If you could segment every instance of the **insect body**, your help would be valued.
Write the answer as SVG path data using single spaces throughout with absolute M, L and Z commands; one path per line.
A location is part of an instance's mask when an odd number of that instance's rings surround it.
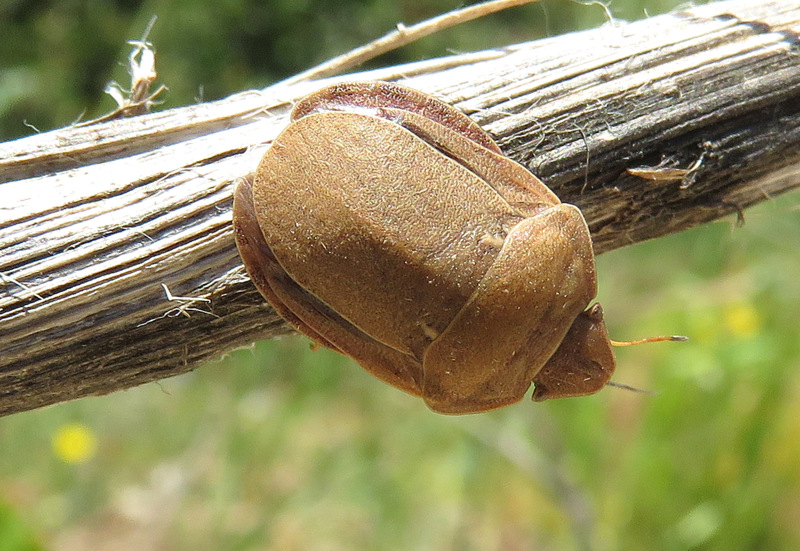
M 616 366 L 599 304 L 588 306 L 596 294 L 595 264 L 590 235 L 580 210 L 560 200 L 525 168 L 503 155 L 492 139 L 462 112 L 420 92 L 389 83 L 354 83 L 331 86 L 309 96 L 295 106 L 290 123 L 269 148 L 253 177 L 238 185 L 235 195 L 234 222 L 237 245 L 249 274 L 261 293 L 288 322 L 317 342 L 354 358 L 371 374 L 407 392 L 421 396 L 432 410 L 445 413 L 470 413 L 494 409 L 520 400 L 533 382 L 533 400 L 592 394 L 604 387 Z

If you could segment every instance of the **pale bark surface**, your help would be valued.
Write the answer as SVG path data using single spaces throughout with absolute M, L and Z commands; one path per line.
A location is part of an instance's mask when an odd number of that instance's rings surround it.
M 233 182 L 253 170 L 269 143 L 285 125 L 291 102 L 322 85 L 319 81 L 247 92 L 221 101 L 78 128 L 65 128 L 0 145 L 0 154 L 0 416 L 86 395 L 105 393 L 188 371 L 237 347 L 291 331 L 264 302 L 248 280 L 234 246 L 230 224 Z M 511 47 L 354 75 L 348 78 L 397 80 L 456 104 L 494 136 L 507 154 L 530 168 L 564 200 L 580 206 L 590 224 L 597 253 L 695 226 L 800 186 L 800 4 L 793 0 L 721 2 L 630 24 L 617 23 L 602 28 Z M 692 170 L 681 179 L 648 179 L 628 173 L 626 169 L 657 166 Z M 162 284 L 175 295 L 204 301 L 167 300 Z

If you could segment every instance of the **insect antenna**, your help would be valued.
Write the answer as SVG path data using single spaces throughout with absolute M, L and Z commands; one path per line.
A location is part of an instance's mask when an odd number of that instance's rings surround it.
M 641 389 L 636 387 L 630 386 L 622 383 L 618 383 L 613 381 L 607 381 L 606 385 L 641 394 L 644 394 L 654 396 L 658 395 L 659 393 L 654 391 Z
M 614 346 L 630 346 L 653 342 L 666 341 L 672 341 L 681 342 L 690 340 L 687 336 L 675 335 L 670 336 L 659 336 L 630 341 L 618 341 L 610 339 L 610 343 Z

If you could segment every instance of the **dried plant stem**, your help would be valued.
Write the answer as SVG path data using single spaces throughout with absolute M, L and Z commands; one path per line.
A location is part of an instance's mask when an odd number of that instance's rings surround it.
M 491 0 L 482 3 L 451 11 L 408 27 L 402 24 L 397 24 L 397 29 L 363 46 L 354 49 L 344 54 L 283 81 L 283 84 L 292 84 L 303 81 L 320 79 L 343 73 L 345 71 L 360 65 L 383 54 L 445 29 L 507 9 L 526 4 L 541 1 L 539 0 Z
M 0 145 L 0 178 L 3 202 L 0 225 L 0 416 L 88 395 L 106 393 L 185 372 L 232 349 L 290 331 L 261 298 L 243 271 L 231 232 L 232 188 L 237 178 L 252 172 L 272 139 L 285 126 L 291 102 L 331 80 L 242 93 L 222 101 L 50 132 Z M 349 78 L 395 80 L 455 104 L 493 135 L 506 153 L 529 168 L 563 200 L 578 205 L 588 221 L 597 253 L 705 223 L 800 186 L 800 5 L 794 0 L 731 0 L 639 21 L 504 48 L 362 73 Z

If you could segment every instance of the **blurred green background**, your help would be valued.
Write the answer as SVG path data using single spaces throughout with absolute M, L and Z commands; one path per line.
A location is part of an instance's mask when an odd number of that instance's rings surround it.
M 599 257 L 600 296 L 613 338 L 624 339 L 667 333 L 688 334 L 691 342 L 654 344 L 618 351 L 617 381 L 654 391 L 653 396 L 610 388 L 592 397 L 534 404 L 526 402 L 484 415 L 449 417 L 432 414 L 421 402 L 372 379 L 352 362 L 298 337 L 261 343 L 183 376 L 104 397 L 83 400 L 0 419 L 0 551 L 67 550 L 351 550 L 355 549 L 472 550 L 735 550 L 800 548 L 800 229 L 800 203 L 796 192 L 749 210 L 745 227 L 735 228 L 731 219 Z M 170 86 L 163 108 L 218 98 L 251 87 L 262 87 L 385 33 L 400 21 L 409 24 L 459 6 L 456 1 L 323 2 L 319 0 L 240 1 L 2 1 L 0 9 L 0 138 L 8 139 L 60 126 L 112 110 L 114 103 L 101 92 L 109 79 L 126 84 L 127 39 L 137 39 L 153 13 L 160 17 L 150 37 L 158 52 L 159 81 Z M 374 67 L 538 38 L 604 23 L 602 8 L 550 0 L 456 28 L 381 58 Z M 617 18 L 634 19 L 672 9 L 676 1 L 617 1 L 610 6 Z

